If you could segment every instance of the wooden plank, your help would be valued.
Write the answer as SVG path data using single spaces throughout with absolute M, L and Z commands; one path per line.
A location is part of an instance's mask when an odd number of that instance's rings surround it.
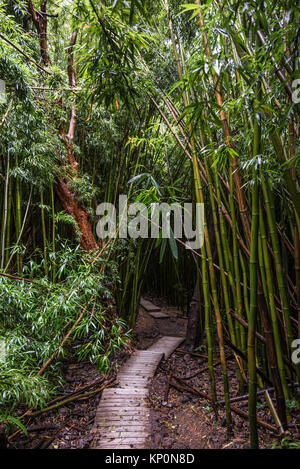
M 158 352 L 154 351 L 151 351 L 151 354 L 150 352 L 146 355 L 135 355 L 131 357 L 127 363 L 130 365 L 139 363 L 141 365 L 146 364 L 144 365 L 152 364 L 151 358 L 152 359 L 159 359 Z
M 119 373 L 128 372 L 130 372 L 130 374 L 133 370 L 149 372 L 153 372 L 156 369 L 157 365 L 157 364 L 160 360 L 162 356 L 162 352 L 160 356 L 158 359 L 152 359 L 153 361 L 153 365 L 150 367 L 148 367 L 146 363 L 140 362 L 135 361 L 129 364 L 125 367 L 119 370 Z
M 134 381 L 129 381 L 131 382 L 120 382 L 119 384 L 119 388 L 124 389 L 130 389 L 131 387 L 135 387 L 138 389 L 142 389 L 147 390 L 147 382 L 142 383 Z
M 145 299 L 146 298 L 141 298 L 140 303 L 141 306 L 148 312 L 157 312 L 161 311 L 160 307 L 159 307 L 155 305 L 150 301 Z
M 154 367 L 156 365 L 151 361 L 150 363 L 148 357 L 145 358 L 147 359 L 140 360 L 136 360 L 138 359 L 132 360 L 130 359 L 126 364 L 121 367 L 119 371 L 121 371 L 125 368 L 127 368 L 131 367 L 134 362 L 136 366 L 140 366 L 140 367 L 144 366 L 145 368 L 150 369 Z M 156 358 L 159 359 L 159 357 Z
M 104 403 L 111 402 L 118 402 L 123 403 L 127 401 L 139 403 L 140 402 L 145 402 L 147 396 L 136 396 L 138 395 L 132 396 L 126 396 L 125 394 L 120 396 L 114 395 L 108 396 L 103 399 L 101 399 L 101 402 L 106 402 Z
M 109 407 L 110 408 L 130 408 L 134 407 L 138 408 L 142 406 L 146 406 L 144 402 L 124 401 L 108 401 L 106 402 L 101 403 L 100 408 L 101 409 Z
M 157 361 L 159 361 L 161 358 L 162 353 L 160 351 L 160 356 L 149 356 L 145 359 L 131 359 L 126 366 L 119 370 L 121 371 L 125 368 L 139 367 L 140 368 L 144 367 L 148 369 L 149 368 L 151 369 Z M 151 364 L 151 366 L 148 366 L 149 361 Z
M 133 377 L 137 379 L 147 379 L 152 378 L 153 374 L 154 373 L 143 373 L 142 371 L 136 372 L 135 370 L 131 373 L 129 373 L 129 371 L 126 373 L 120 373 L 118 376 L 118 380 L 123 379 L 125 379 L 131 377 L 131 378 Z
M 125 374 L 117 378 L 116 382 L 124 381 L 129 379 L 133 379 L 136 381 L 145 381 L 147 384 L 147 381 L 153 377 L 154 373 L 153 371 L 152 375 L 134 374 L 130 375 L 129 373 L 125 375 Z M 135 388 L 134 386 L 133 388 Z
M 97 423 L 97 428 L 102 428 L 106 430 L 108 429 L 112 429 L 113 431 L 117 431 L 119 430 L 124 432 L 125 431 L 141 431 L 148 430 L 152 427 L 151 426 L 150 424 L 141 424 L 141 423 L 137 421 L 131 422 L 128 421 L 126 422 L 111 423 L 103 422 Z
M 134 445 L 135 444 L 144 443 L 145 439 L 146 438 L 140 437 L 142 438 L 131 438 L 127 437 L 121 438 L 112 438 L 104 437 L 106 438 L 101 438 L 101 444 L 109 444 L 111 443 L 117 445 L 121 444 L 126 445 L 124 444 L 130 445 L 130 444 Z
M 119 385 L 120 387 L 124 389 L 129 388 L 132 386 L 136 386 L 137 388 L 143 386 L 144 386 L 145 389 L 147 389 L 146 384 L 148 383 L 141 383 L 137 381 L 131 381 L 127 382 L 125 381 L 121 381 Z
M 117 408 L 115 407 L 111 409 L 107 408 L 103 408 L 99 413 L 97 412 L 95 417 L 95 421 L 102 418 L 106 419 L 110 414 L 112 419 L 113 418 L 117 419 L 138 414 L 142 416 L 148 416 L 149 414 L 149 408 L 145 407 L 141 407 L 129 410 L 127 407 L 124 411 L 124 408 Z
M 148 437 L 148 433 L 143 431 L 126 431 L 112 430 L 114 431 L 107 430 L 109 431 L 100 428 L 99 431 L 99 435 L 103 438 L 146 438 Z
M 101 402 L 118 402 L 116 401 L 124 402 L 128 401 L 133 402 L 145 402 L 147 396 L 136 396 L 138 395 L 132 396 L 126 396 L 126 394 L 122 394 L 119 396 L 115 396 L 111 395 L 101 399 Z
M 143 398 L 139 400 L 138 401 L 134 400 L 128 400 L 124 399 L 120 400 L 115 400 L 103 401 L 103 406 L 107 407 L 108 405 L 111 407 L 116 406 L 114 407 L 118 408 L 121 406 L 129 407 L 125 404 L 128 403 L 131 408 L 133 404 L 134 405 L 137 407 L 140 407 L 141 405 L 145 406 L 147 401 L 146 402 L 146 398 Z M 102 401 L 100 401 L 99 408 L 102 407 L 101 405 L 100 405 Z
M 132 412 L 137 412 L 141 413 L 142 412 L 146 413 L 146 410 L 150 411 L 149 410 L 145 405 L 144 403 L 143 406 L 127 406 L 123 405 L 120 407 L 111 404 L 108 406 L 98 407 L 96 415 L 98 415 L 98 408 L 99 410 L 99 415 L 104 415 L 104 413 L 108 413 L 110 410 L 112 414 L 127 414 L 131 411 Z
M 132 375 L 134 376 L 120 376 L 120 378 L 118 380 L 119 383 L 134 381 L 138 383 L 147 383 L 148 380 L 151 379 L 151 376 L 138 376 Z
M 151 427 L 147 426 L 137 425 L 129 428 L 123 427 L 114 426 L 108 427 L 99 426 L 94 429 L 92 433 L 98 437 L 104 438 L 105 437 L 130 437 L 128 438 L 136 437 L 140 437 L 144 434 L 146 439 L 151 431 Z
M 107 411 L 102 413 L 102 414 L 95 418 L 95 424 L 97 424 L 103 420 L 100 419 L 105 419 L 105 417 L 107 422 L 109 420 L 108 419 L 113 421 L 118 420 L 126 422 L 127 421 L 137 421 L 145 423 L 148 418 L 150 415 L 150 413 L 133 411 L 129 412 L 117 412 Z
M 143 370 L 151 372 L 156 368 L 156 366 L 155 362 L 150 365 L 147 363 L 142 363 L 136 362 L 133 366 L 133 364 L 128 364 L 120 369 L 119 372 L 124 372 L 128 370 L 131 370 L 134 366 L 134 369 L 139 370 Z
M 105 406 L 110 405 L 117 406 L 119 407 L 127 404 L 140 406 L 141 404 L 145 404 L 145 398 L 141 398 L 137 399 L 133 398 L 134 399 L 130 399 L 122 398 L 124 399 L 117 398 L 111 399 L 113 398 L 110 398 L 106 400 L 101 400 Z
M 155 372 L 157 367 L 154 368 L 156 369 L 154 369 L 150 372 L 143 370 L 135 369 L 135 368 L 131 370 L 129 369 L 122 371 L 122 373 L 118 374 L 117 380 L 120 376 L 132 375 L 138 377 L 151 377 L 153 376 Z
M 109 418 L 111 419 L 109 421 L 113 420 L 115 421 L 120 420 L 120 422 L 135 421 L 146 423 L 146 419 L 150 416 L 149 412 L 140 412 L 132 410 L 132 411 L 127 410 L 127 412 L 123 412 L 121 411 L 117 412 L 113 412 L 111 409 L 102 413 L 96 418 L 95 419 L 95 423 L 97 423 L 105 420 L 105 418 L 107 423 Z
M 139 444 L 132 445 L 120 444 L 116 445 L 113 443 L 114 444 L 110 444 L 96 445 L 95 447 L 91 447 L 91 449 L 106 450 L 122 449 L 127 450 L 133 450 L 144 449 L 145 447 L 145 441 L 142 445 L 141 443 Z
M 146 424 L 144 424 L 137 421 L 134 421 L 130 422 L 129 421 L 125 422 L 111 423 L 103 422 L 97 423 L 97 428 L 102 428 L 106 430 L 108 429 L 112 429 L 114 431 L 120 430 L 121 431 L 127 431 L 125 430 L 132 431 L 142 431 L 146 429 L 150 430 L 151 426 L 152 425 L 144 423 Z
M 170 318 L 170 316 L 162 312 L 149 312 L 149 315 L 156 319 L 163 319 Z
M 124 391 L 123 389 L 117 388 L 108 388 L 102 391 L 102 397 L 104 397 L 112 395 L 116 396 L 117 395 L 123 395 L 123 394 L 127 396 L 142 396 L 147 395 L 147 391 L 143 389 L 139 390 L 139 389 L 134 388 Z
M 102 396 L 101 401 L 106 402 L 104 401 L 113 400 L 118 400 L 122 401 L 125 400 L 129 400 L 136 401 L 136 402 L 144 400 L 146 396 L 145 394 L 143 395 L 134 394 L 130 395 L 126 394 L 108 394 L 110 395 L 106 395 Z
M 119 383 L 122 381 L 126 381 L 133 380 L 141 383 L 141 385 L 143 381 L 145 384 L 153 377 L 150 375 L 146 376 L 142 375 L 131 375 L 133 376 L 127 375 L 123 375 L 115 381 Z M 135 386 L 132 387 L 135 388 Z
M 118 377 L 125 375 L 133 375 L 131 374 L 143 375 L 147 376 L 152 375 L 156 368 L 156 367 L 149 368 L 143 367 L 136 368 L 138 367 L 134 366 L 133 367 L 122 370 L 118 373 Z
M 180 344 L 184 341 L 184 337 L 163 337 L 160 339 L 154 344 L 148 350 L 155 351 L 160 353 L 164 353 L 165 357 L 168 358 Z
M 128 449 L 132 450 L 139 449 L 144 449 L 145 446 L 141 444 L 137 445 L 127 445 L 119 444 L 117 447 L 117 449 Z M 91 449 L 116 449 L 114 444 L 110 444 L 102 445 L 102 444 L 100 445 L 95 447 L 91 447 Z
M 132 422 L 136 421 L 135 415 L 139 415 L 140 420 L 138 421 L 144 423 L 145 425 L 148 415 L 149 417 L 149 408 L 144 407 L 146 408 L 137 410 L 136 408 L 136 412 L 132 411 L 123 412 L 119 409 L 116 411 L 112 411 L 110 412 L 106 410 L 106 411 L 100 414 L 97 414 L 95 418 L 95 422 L 101 422 L 120 421 L 121 423 L 124 421 L 132 421 Z
M 150 378 L 151 380 L 151 377 L 150 376 L 146 377 L 130 376 L 121 376 L 118 380 L 119 383 L 124 382 L 131 382 L 129 381 L 140 383 L 140 384 L 147 383 Z
M 108 423 L 112 421 L 113 422 L 119 422 L 121 425 L 123 421 L 127 423 L 127 421 L 131 422 L 135 422 L 136 420 L 132 413 L 123 413 L 117 412 L 116 415 L 112 413 L 111 412 L 110 416 L 105 412 L 106 413 L 96 415 L 95 420 L 95 422 L 104 422 Z M 143 424 L 147 423 L 147 418 L 149 414 L 149 409 L 145 408 L 148 412 L 141 413 L 134 413 L 134 415 L 137 414 L 141 417 L 140 418 L 139 423 L 143 422 Z

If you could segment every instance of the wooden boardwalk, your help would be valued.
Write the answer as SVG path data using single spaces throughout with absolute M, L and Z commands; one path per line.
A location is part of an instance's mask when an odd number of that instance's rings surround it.
M 143 298 L 141 298 L 140 302 L 140 306 L 142 306 L 144 310 L 148 312 L 150 316 L 151 316 L 156 319 L 170 318 L 168 317 L 171 317 L 167 314 L 161 311 L 160 307 L 159 307 L 155 305 L 151 302 L 150 301 Z
M 149 381 L 153 376 L 159 363 L 163 357 L 168 358 L 172 353 L 183 341 L 184 337 L 173 337 L 165 336 L 160 339 L 147 350 L 137 350 L 123 366 L 117 376 L 118 387 L 114 388 L 109 388 L 104 390 L 97 410 L 93 429 L 94 437 L 91 446 L 92 449 L 133 449 L 144 448 L 150 432 L 150 422 L 149 417 L 150 413 L 145 400 L 148 394 L 147 386 Z
M 161 310 L 161 308 L 155 305 L 151 302 L 150 301 L 143 298 L 141 298 L 140 303 L 141 306 L 148 312 L 160 312 Z

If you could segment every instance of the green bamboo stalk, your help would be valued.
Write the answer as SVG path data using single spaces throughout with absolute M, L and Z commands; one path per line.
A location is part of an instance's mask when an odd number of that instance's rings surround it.
M 55 283 L 56 279 L 56 260 L 55 256 L 56 250 L 56 239 L 55 218 L 55 206 L 54 191 L 53 184 L 51 184 L 50 190 L 51 196 L 51 200 L 52 220 L 52 253 L 54 256 L 54 260 L 51 267 L 52 269 L 52 282 Z
M 250 253 L 250 306 L 248 324 L 248 358 L 249 380 L 249 399 L 248 403 L 249 413 L 250 435 L 250 443 L 252 449 L 256 449 L 259 445 L 258 441 L 257 422 L 256 408 L 257 402 L 257 387 L 256 364 L 256 331 L 258 304 L 258 276 L 257 272 L 258 256 L 259 219 L 259 186 L 258 184 L 256 170 L 253 170 L 254 185 L 252 193 L 252 213 L 251 230 Z M 261 131 L 258 119 L 256 115 L 256 109 L 254 109 L 255 118 L 254 123 L 253 155 L 258 155 L 260 152 Z M 256 96 L 260 94 L 261 85 L 259 80 L 256 90 Z
M 18 239 L 20 235 L 22 222 L 22 218 L 21 199 L 21 187 L 19 179 L 17 179 L 16 182 L 16 239 Z M 20 275 L 22 272 L 22 257 L 18 250 L 16 258 L 17 258 L 17 271 Z M 18 160 L 16 157 L 16 164 L 18 167 Z
M 285 373 L 285 370 L 282 353 L 282 349 L 280 335 L 277 318 L 276 311 L 274 296 L 274 284 L 270 259 L 268 249 L 266 232 L 264 220 L 261 205 L 259 209 L 260 229 L 260 234 L 263 252 L 264 263 L 266 276 L 267 290 L 267 295 L 269 307 L 271 315 L 272 326 L 274 338 L 278 368 L 280 376 L 285 398 L 286 400 L 290 399 L 290 393 L 288 389 Z
M 5 253 L 5 241 L 7 229 L 8 206 L 9 202 L 8 197 L 9 179 L 10 163 L 9 153 L 8 151 L 7 162 L 7 168 L 5 181 L 4 198 L 4 215 L 2 225 L 2 231 L 1 262 L 1 269 L 2 271 L 4 267 Z
M 9 182 L 8 193 L 8 199 L 7 218 L 7 222 L 6 239 L 5 266 L 7 265 L 9 258 L 10 241 L 11 237 L 11 228 L 12 208 L 12 181 L 11 178 Z
M 287 352 L 290 356 L 290 350 L 289 346 L 293 340 L 293 334 L 288 301 L 286 291 L 285 283 L 283 275 L 282 263 L 281 259 L 278 235 L 276 227 L 274 201 L 269 181 L 266 181 L 264 174 L 261 175 L 262 187 L 267 216 L 273 252 L 276 273 L 277 281 L 283 309 L 286 327 L 286 337 L 288 348 Z
M 48 262 L 47 243 L 47 239 L 46 228 L 45 219 L 44 200 L 44 196 L 43 191 L 41 191 L 40 198 L 42 207 L 41 208 L 41 215 L 42 229 L 43 243 L 44 263 L 45 274 L 47 278 L 48 276 Z

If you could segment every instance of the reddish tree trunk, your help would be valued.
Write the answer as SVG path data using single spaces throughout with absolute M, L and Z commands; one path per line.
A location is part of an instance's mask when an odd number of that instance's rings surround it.
M 88 213 L 85 207 L 79 202 L 75 198 L 75 194 L 71 192 L 69 188 L 67 183 L 62 180 L 61 176 L 57 176 L 57 183 L 55 186 L 55 191 L 59 199 L 63 209 L 74 218 L 77 224 L 80 231 L 81 243 L 81 247 L 86 251 L 90 251 L 98 249 L 97 243 L 93 234 L 91 221 Z
M 47 0 L 44 0 L 41 2 L 40 11 L 35 10 L 32 0 L 28 0 L 28 9 L 31 15 L 32 19 L 37 31 L 39 36 L 40 42 L 41 57 L 46 66 L 51 63 L 50 58 L 48 52 L 47 27 Z

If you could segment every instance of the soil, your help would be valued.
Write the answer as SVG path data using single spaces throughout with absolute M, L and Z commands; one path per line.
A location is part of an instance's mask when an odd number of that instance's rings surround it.
M 25 423 L 28 433 L 28 437 L 21 431 L 13 438 L 9 440 L 9 448 L 14 449 L 88 449 L 93 438 L 91 431 L 95 417 L 97 407 L 101 396 L 101 392 L 89 396 L 69 402 L 55 410 L 44 413 L 36 417 L 29 418 Z M 58 390 L 59 394 L 53 398 L 67 397 L 82 387 L 85 387 L 99 381 L 101 382 L 82 392 L 85 394 L 108 383 L 114 377 L 114 373 L 110 373 L 106 379 L 95 366 L 88 362 L 80 363 L 81 364 L 69 362 L 64 364 L 64 377 L 65 385 L 62 389 Z M 126 350 L 119 353 L 117 357 L 117 364 L 120 365 L 126 361 L 130 355 Z M 22 413 L 27 409 L 22 409 Z
M 207 363 L 205 346 L 196 357 L 185 351 L 184 344 L 167 360 L 163 360 L 156 374 L 149 385 L 149 406 L 152 431 L 147 443 L 147 448 L 154 449 L 244 449 L 249 448 L 248 422 L 233 413 L 233 433 L 228 436 L 224 409 L 219 407 L 217 418 L 210 402 L 192 393 L 176 389 L 172 385 L 168 387 L 168 378 L 172 374 L 180 377 L 182 381 L 171 380 L 172 384 L 186 384 L 203 393 L 210 394 L 209 374 L 206 369 Z M 102 393 L 97 393 L 69 403 L 57 409 L 27 420 L 28 438 L 20 431 L 9 443 L 9 448 L 52 449 L 81 449 L 88 448 L 92 439 L 91 431 L 97 407 Z M 133 346 L 138 349 L 146 349 L 164 335 L 184 336 L 187 325 L 187 318 L 177 309 L 169 306 L 165 300 L 148 296 L 149 300 L 161 307 L 162 312 L 167 313 L 170 318 L 154 319 L 147 312 L 140 308 L 136 326 L 133 336 Z M 89 363 L 65 363 L 65 386 L 60 391 L 60 396 L 67 396 L 80 388 L 103 378 L 97 368 Z M 231 397 L 238 395 L 238 384 L 236 379 L 235 362 L 230 350 L 226 350 L 230 388 Z M 291 410 L 290 432 L 285 435 L 293 441 L 300 439 L 300 414 L 299 407 Z M 259 431 L 260 448 L 268 448 L 278 444 L 283 439 L 260 426 Z M 274 426 L 274 421 L 263 398 L 260 398 L 258 416 L 266 422 Z M 215 374 L 218 401 L 223 399 L 221 366 L 216 363 Z M 117 363 L 121 364 L 129 358 L 129 350 L 118 353 Z M 247 412 L 247 400 L 233 405 Z M 105 385 L 112 375 L 102 382 Z
M 233 414 L 234 424 L 233 435 L 228 437 L 227 433 L 225 413 L 223 409 L 218 410 L 218 421 L 210 403 L 206 400 L 200 398 L 189 392 L 182 392 L 171 387 L 167 397 L 168 375 L 172 373 L 183 378 L 193 375 L 200 369 L 206 366 L 206 359 L 192 357 L 188 354 L 175 352 L 168 360 L 161 363 L 161 367 L 152 381 L 150 387 L 149 403 L 151 410 L 152 435 L 148 442 L 148 448 L 167 449 L 236 449 L 249 448 L 248 422 Z M 204 372 L 194 378 L 184 379 L 185 383 L 208 394 L 210 389 L 208 372 Z M 270 447 L 276 440 L 267 431 L 259 430 L 261 448 Z M 216 375 L 218 398 L 222 400 L 222 378 L 220 370 L 216 368 Z M 262 411 L 260 417 L 272 424 L 272 419 Z M 232 372 L 231 390 L 235 396 L 235 388 L 232 384 L 234 380 Z

